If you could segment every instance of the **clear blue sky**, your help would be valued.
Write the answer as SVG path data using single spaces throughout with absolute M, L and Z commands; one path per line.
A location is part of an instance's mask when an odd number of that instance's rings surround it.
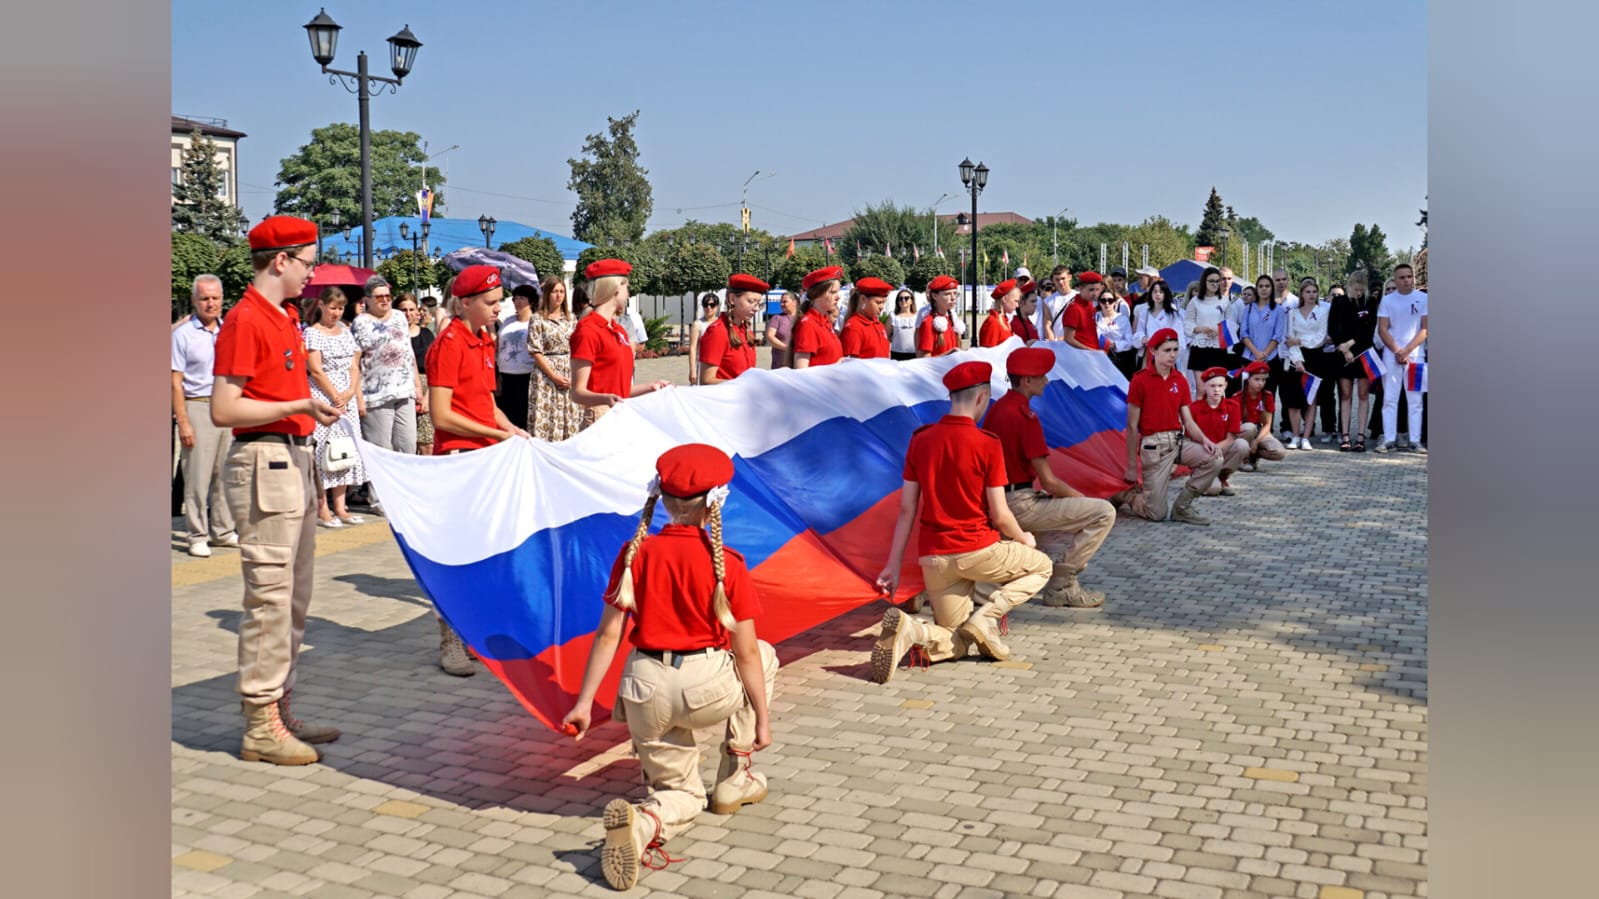
M 955 168 L 965 155 L 993 170 L 979 208 L 1043 218 L 1065 207 L 1078 221 L 1135 223 L 1154 213 L 1196 226 L 1211 185 L 1241 215 L 1255 215 L 1281 239 L 1314 242 L 1348 236 L 1354 222 L 1380 224 L 1392 250 L 1421 245 L 1417 211 L 1426 195 L 1426 17 L 1420 0 L 1351 0 L 1334 4 L 1225 0 L 1196 9 L 1189 3 L 907 2 L 776 4 L 728 2 L 526 4 L 334 1 L 326 10 L 343 27 L 335 67 L 353 70 L 357 51 L 366 49 L 374 72 L 388 74 L 385 39 L 407 24 L 424 44 L 404 87 L 372 100 L 373 129 L 415 130 L 436 150 L 461 145 L 434 163 L 447 170 L 446 216 L 476 218 L 481 212 L 570 235 L 569 159 L 611 117 L 642 109 L 636 134 L 655 195 L 651 230 L 687 221 L 737 221 L 741 185 L 755 170 L 777 173 L 750 185 L 753 225 L 782 235 L 841 220 L 862 204 L 886 200 L 925 208 L 948 191 L 938 210 L 951 214 L 968 205 Z M 317 71 L 303 27 L 320 4 L 239 4 L 176 0 L 173 5 L 172 108 L 178 114 L 221 117 L 250 136 L 241 143 L 241 199 L 252 221 L 270 210 L 279 162 L 330 121 L 356 122 L 357 100 Z

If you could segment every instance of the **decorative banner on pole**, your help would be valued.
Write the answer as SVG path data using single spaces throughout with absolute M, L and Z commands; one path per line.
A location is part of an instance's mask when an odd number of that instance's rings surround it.
M 1211 246 L 1199 246 L 1195 248 L 1195 261 L 1201 263 L 1208 263 L 1211 255 L 1215 252 L 1215 247 Z
M 1130 248 L 1129 243 L 1124 241 L 1122 248 L 1122 260 L 1121 265 L 1124 270 L 1129 267 L 1129 256 Z
M 424 223 L 430 222 L 431 208 L 433 204 L 433 194 L 428 188 L 423 187 L 416 194 L 420 219 Z
M 1141 267 L 1149 267 L 1149 246 L 1145 243 L 1142 247 L 1142 256 Z
M 1100 260 L 1098 270 L 1102 275 L 1106 269 L 1106 262 L 1108 250 L 1108 244 L 1102 242 L 1100 249 Z

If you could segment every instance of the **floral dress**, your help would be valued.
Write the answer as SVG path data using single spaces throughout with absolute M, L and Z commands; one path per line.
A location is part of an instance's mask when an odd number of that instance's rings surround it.
M 315 326 L 304 329 L 304 340 L 308 352 L 315 351 L 320 352 L 323 371 L 336 390 L 342 393 L 350 388 L 352 362 L 357 350 L 356 342 L 349 328 L 341 324 L 337 335 L 328 335 Z M 328 426 L 317 423 L 313 435 L 314 460 L 320 485 L 324 488 L 359 485 L 367 480 L 358 454 L 354 466 L 337 473 L 329 474 L 323 470 L 323 447 L 327 439 L 337 432 L 358 438 L 361 432 L 357 408 L 357 398 L 352 397 L 340 421 Z M 310 386 L 313 397 L 331 404 L 335 399 L 324 394 L 313 377 Z
M 573 436 L 582 428 L 583 408 L 572 399 L 569 389 L 563 390 L 542 373 L 541 369 L 535 368 L 529 383 L 529 431 L 532 436 L 555 442 Z M 571 373 L 569 340 L 576 323 L 570 318 L 551 319 L 541 315 L 535 315 L 528 324 L 528 349 L 530 353 L 543 356 L 555 372 L 570 383 Z

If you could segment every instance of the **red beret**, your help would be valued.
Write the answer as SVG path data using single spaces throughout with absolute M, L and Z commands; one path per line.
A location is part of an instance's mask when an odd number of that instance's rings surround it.
M 864 277 L 855 282 L 854 287 L 855 291 L 871 296 L 887 297 L 895 288 L 885 281 L 874 277 Z
M 248 241 L 251 251 L 268 250 L 280 250 L 318 243 L 318 228 L 313 222 L 294 216 L 280 215 L 268 217 L 248 232 Z
M 998 284 L 994 289 L 991 294 L 992 299 L 997 300 L 1001 299 L 1018 286 L 1017 279 L 1009 279 Z
M 667 495 L 682 498 L 698 497 L 713 488 L 730 482 L 734 474 L 734 467 L 731 459 L 721 450 L 706 444 L 695 443 L 678 446 L 665 452 L 658 458 L 656 466 L 662 492 Z
M 1103 283 L 1103 278 L 1099 273 L 1092 271 L 1087 271 L 1078 275 L 1077 278 L 1079 285 L 1098 283 Z
M 1221 366 L 1213 366 L 1204 370 L 1201 375 L 1200 380 L 1203 383 L 1217 377 L 1228 378 L 1228 373 L 1227 369 Z
M 727 283 L 727 291 L 732 292 L 737 291 L 767 293 L 771 286 L 750 274 L 736 273 L 730 276 Z
M 1024 299 L 1027 295 L 1037 292 L 1039 284 L 1036 280 L 1027 278 L 1019 279 L 1017 286 L 1022 292 Z
M 1155 349 L 1165 342 L 1178 340 L 1177 332 L 1173 329 L 1169 328 L 1163 328 L 1152 334 L 1146 344 L 1146 349 Z
M 609 258 L 595 261 L 587 266 L 584 271 L 585 278 L 589 280 L 613 276 L 628 276 L 632 270 L 632 265 L 620 259 Z
M 843 269 L 839 266 L 829 266 L 811 272 L 802 279 L 802 289 L 807 291 L 818 284 L 833 280 L 843 280 Z
M 1014 376 L 1046 376 L 1055 364 L 1056 356 L 1052 350 L 1041 347 L 1027 347 L 1012 351 L 1006 361 L 1007 374 Z
M 455 278 L 451 287 L 451 294 L 456 297 L 472 296 L 502 286 L 500 273 L 497 267 L 489 265 L 473 265 L 462 270 Z
M 952 393 L 975 386 L 989 383 L 992 376 L 992 366 L 986 362 L 971 361 L 958 364 L 947 372 L 942 379 L 944 386 Z
M 939 275 L 930 281 L 927 288 L 929 292 L 941 291 L 955 289 L 959 288 L 960 284 L 953 277 L 946 275 Z
M 1270 369 L 1268 364 L 1264 361 L 1260 360 L 1255 360 L 1243 367 L 1243 371 L 1246 376 L 1251 376 L 1258 373 L 1269 373 Z

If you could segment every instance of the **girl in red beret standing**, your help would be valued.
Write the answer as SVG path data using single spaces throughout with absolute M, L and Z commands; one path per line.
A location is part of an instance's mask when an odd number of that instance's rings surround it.
M 641 385 L 633 382 L 634 360 L 633 343 L 626 329 L 617 319 L 626 308 L 630 296 L 628 279 L 632 266 L 623 260 L 603 258 L 586 267 L 588 303 L 592 313 L 582 317 L 574 328 L 570 341 L 572 374 L 571 398 L 584 408 L 583 429 L 588 427 L 626 398 L 641 396 L 669 386 L 670 381 L 660 380 Z
M 698 355 L 699 374 L 698 383 L 708 385 L 733 379 L 756 365 L 756 351 L 748 330 L 755 312 L 769 289 L 767 283 L 747 274 L 737 273 L 729 277 L 727 285 L 727 310 L 706 328 L 699 340 Z
M 894 290 L 891 284 L 874 277 L 866 277 L 857 281 L 851 295 L 849 311 L 841 336 L 841 351 L 845 357 L 863 359 L 890 358 L 890 343 L 886 328 L 882 320 L 882 312 L 887 296 Z
M 798 317 L 793 327 L 791 346 L 791 367 L 798 369 L 836 363 L 843 357 L 842 344 L 833 326 L 838 307 L 843 271 L 838 265 L 812 271 L 801 282 L 806 297 L 800 306 Z
M 727 454 L 707 444 L 688 444 L 662 453 L 636 532 L 617 557 L 604 596 L 605 604 L 576 702 L 563 721 L 580 740 L 590 728 L 592 702 L 615 656 L 627 616 L 633 616 L 632 645 L 618 689 L 613 715 L 627 724 L 647 787 L 647 799 L 635 805 L 620 797 L 605 805 L 601 866 L 608 883 L 619 891 L 637 883 L 640 867 L 661 868 L 674 861 L 662 845 L 691 822 L 707 804 L 694 731 L 726 723 L 721 762 L 708 808 L 725 816 L 767 797 L 767 778 L 751 770 L 751 754 L 772 744 L 768 711 L 778 665 L 773 646 L 757 638 L 753 620 L 762 611 L 742 556 L 722 543 L 722 510 L 735 469 Z M 672 521 L 654 536 L 646 536 L 658 500 L 663 501 Z
M 917 330 L 917 358 L 947 355 L 959 349 L 960 335 L 951 311 L 958 295 L 959 285 L 952 276 L 940 275 L 928 284 L 930 311 Z
M 1014 333 L 1011 324 L 1019 304 L 1021 291 L 1015 278 L 1002 282 L 994 288 L 991 294 L 994 304 L 979 331 L 979 346 L 985 347 L 997 346 L 1009 339 Z

